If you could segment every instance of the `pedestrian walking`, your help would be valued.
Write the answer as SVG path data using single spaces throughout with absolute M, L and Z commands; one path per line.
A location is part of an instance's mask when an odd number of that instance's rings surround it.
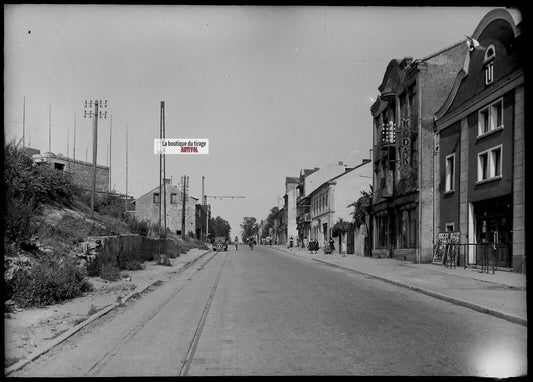
M 291 235 L 289 242 L 289 250 L 292 250 L 293 246 L 293 238 Z

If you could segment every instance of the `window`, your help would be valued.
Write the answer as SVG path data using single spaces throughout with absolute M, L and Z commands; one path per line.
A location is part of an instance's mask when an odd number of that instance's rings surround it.
M 487 107 L 479 111 L 478 116 L 478 137 L 489 133 L 495 130 L 503 128 L 503 98 L 498 100 Z
M 492 61 L 485 65 L 485 70 L 484 68 L 485 74 L 485 85 L 488 85 L 492 83 L 494 79 L 493 71 L 494 69 L 494 62 Z
M 478 176 L 477 178 L 478 182 L 499 178 L 502 176 L 502 146 L 500 146 L 493 148 L 478 154 Z
M 452 223 L 446 223 L 445 226 L 445 231 L 448 232 L 453 232 L 454 230 L 455 225 L 452 221 Z
M 495 53 L 495 49 L 494 45 L 491 44 L 486 50 L 485 52 L 484 63 L 494 60 L 496 54 Z
M 445 174 L 445 192 L 451 192 L 455 191 L 455 153 L 454 153 L 447 156 L 446 155 Z
M 158 193 L 154 193 L 153 196 L 153 203 L 159 204 L 160 202 L 160 194 Z
M 177 195 L 176 193 L 172 193 L 171 196 L 171 201 L 170 199 L 171 204 L 177 204 Z
M 416 223 L 417 211 L 415 207 L 411 209 L 401 211 L 398 222 L 399 228 L 400 237 L 399 248 L 416 248 L 416 233 L 417 227 Z
M 386 215 L 382 215 L 380 216 L 376 216 L 377 237 L 376 238 L 376 248 L 387 248 L 387 242 L 388 220 L 388 216 Z

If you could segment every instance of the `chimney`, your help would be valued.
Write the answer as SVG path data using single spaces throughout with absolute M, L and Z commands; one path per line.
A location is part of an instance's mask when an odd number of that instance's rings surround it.
M 164 184 L 171 184 L 171 179 L 169 178 L 164 178 Z
M 319 170 L 319 167 L 314 167 L 315 172 L 316 171 Z
M 343 161 L 339 161 L 338 164 L 339 165 L 343 165 Z

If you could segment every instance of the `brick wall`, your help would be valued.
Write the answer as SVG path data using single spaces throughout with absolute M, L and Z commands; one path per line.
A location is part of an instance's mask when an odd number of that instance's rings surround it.
M 65 166 L 65 170 L 71 173 L 74 182 L 84 188 L 88 189 L 92 189 L 93 173 L 93 164 L 86 162 L 70 160 Z M 109 167 L 97 165 L 96 168 L 96 190 L 102 192 L 109 191 Z

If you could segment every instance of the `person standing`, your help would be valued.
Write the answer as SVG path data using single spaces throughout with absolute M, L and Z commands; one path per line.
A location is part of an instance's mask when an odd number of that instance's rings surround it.
M 292 250 L 293 246 L 294 242 L 293 244 L 293 238 L 291 235 L 289 242 L 289 249 Z

